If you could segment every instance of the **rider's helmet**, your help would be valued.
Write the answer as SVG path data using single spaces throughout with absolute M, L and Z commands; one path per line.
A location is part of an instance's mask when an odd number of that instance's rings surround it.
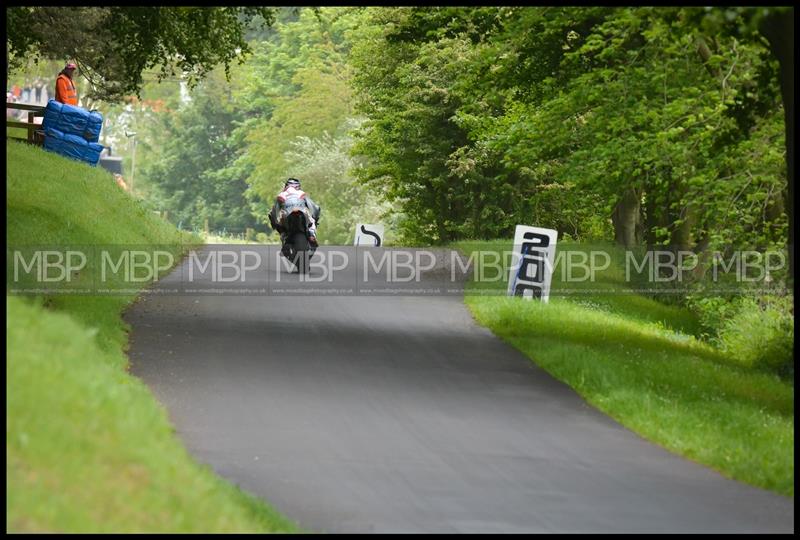
M 285 184 L 284 189 L 285 189 L 289 187 L 293 187 L 297 189 L 300 189 L 300 182 L 298 179 L 289 177 L 291 178 L 288 178 Z

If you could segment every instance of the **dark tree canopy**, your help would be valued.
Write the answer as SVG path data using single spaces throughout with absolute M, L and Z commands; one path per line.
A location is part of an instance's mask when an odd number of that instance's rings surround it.
M 88 79 L 92 87 L 85 96 L 108 101 L 118 101 L 127 95 L 138 94 L 143 82 L 142 73 L 145 69 L 160 68 L 159 79 L 181 72 L 186 74 L 191 85 L 217 65 L 223 64 L 227 71 L 232 61 L 240 59 L 250 51 L 245 36 L 252 21 L 271 26 L 274 18 L 273 9 L 250 7 L 19 7 L 7 8 L 7 51 L 11 68 L 17 66 L 32 58 L 70 59 L 76 62 L 82 75 Z

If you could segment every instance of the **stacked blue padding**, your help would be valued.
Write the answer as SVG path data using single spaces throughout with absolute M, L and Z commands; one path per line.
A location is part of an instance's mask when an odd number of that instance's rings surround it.
M 81 108 L 67 104 L 63 104 L 58 125 L 55 127 L 66 134 L 70 134 L 83 137 L 86 131 L 89 113 L 85 110 Z
M 64 154 L 63 145 L 63 141 L 64 133 L 53 128 L 47 128 L 45 130 L 44 149 L 61 154 Z
M 103 123 L 103 116 L 97 112 L 90 112 L 87 122 L 86 132 L 84 136 L 89 142 L 94 143 L 98 142 Z
M 96 112 L 89 112 L 79 107 L 50 100 L 45 109 L 42 127 L 45 133 L 44 148 L 59 154 L 86 162 L 94 166 L 99 160 L 100 153 L 104 147 L 98 143 L 103 121 L 102 115 Z
M 86 162 L 94 166 L 99 160 L 101 152 L 103 148 L 101 144 L 90 142 L 82 137 L 71 134 L 65 133 L 53 128 L 47 128 L 45 131 L 45 139 L 44 148 L 64 156 Z
M 42 127 L 45 131 L 49 127 L 58 129 L 58 124 L 63 104 L 54 100 L 49 100 L 44 112 Z

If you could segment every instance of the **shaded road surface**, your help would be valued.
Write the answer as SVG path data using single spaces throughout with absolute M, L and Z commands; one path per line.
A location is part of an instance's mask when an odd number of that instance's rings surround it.
M 227 479 L 262 497 L 308 530 L 333 532 L 585 532 L 710 532 L 793 531 L 793 500 L 730 480 L 647 442 L 587 405 L 579 396 L 480 326 L 476 325 L 459 297 L 176 295 L 147 294 L 125 316 L 133 328 L 130 355 L 133 373 L 142 378 L 165 406 L 189 452 Z M 185 265 L 157 286 L 167 287 L 185 271 Z M 263 279 L 270 261 L 245 282 Z M 345 269 L 343 281 L 352 280 L 356 269 Z M 282 280 L 298 282 L 298 276 L 282 274 Z

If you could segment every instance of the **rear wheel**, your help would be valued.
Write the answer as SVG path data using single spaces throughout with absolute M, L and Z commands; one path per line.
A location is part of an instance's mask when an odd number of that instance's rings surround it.
M 304 274 L 308 273 L 310 260 L 308 239 L 304 233 L 295 233 L 292 238 L 292 246 L 294 254 L 293 263 L 296 267 L 298 272 Z

